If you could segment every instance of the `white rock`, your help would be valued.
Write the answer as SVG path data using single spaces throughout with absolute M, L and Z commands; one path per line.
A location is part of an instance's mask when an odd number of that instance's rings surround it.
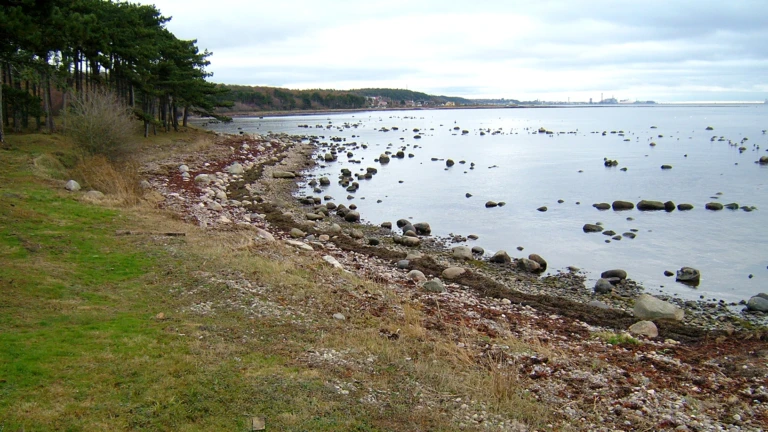
M 300 241 L 292 240 L 285 240 L 285 244 L 307 251 L 313 251 L 314 249 L 309 245 Z
M 195 176 L 194 181 L 195 183 L 200 184 L 207 185 L 211 183 L 211 177 L 207 174 L 197 174 L 199 175 Z
M 223 209 L 223 207 L 219 203 L 211 201 L 211 202 L 208 203 L 208 207 L 210 210 L 217 211 L 222 211 Z
M 235 162 L 224 169 L 226 170 L 225 171 L 230 174 L 235 175 L 240 175 L 244 173 L 244 168 L 239 162 Z
M 337 259 L 332 256 L 328 255 L 324 256 L 323 255 L 323 260 L 335 268 L 343 270 L 345 268 L 338 261 Z
M 265 230 L 258 228 L 256 230 L 256 236 L 259 238 L 266 240 L 270 242 L 274 242 L 275 240 L 274 236 L 272 234 Z
M 78 191 L 82 188 L 81 187 L 77 181 L 73 180 L 69 180 L 65 185 L 65 189 L 71 191 Z
M 188 173 L 189 171 L 189 167 L 185 164 L 183 164 L 179 166 L 178 169 L 180 173 Z

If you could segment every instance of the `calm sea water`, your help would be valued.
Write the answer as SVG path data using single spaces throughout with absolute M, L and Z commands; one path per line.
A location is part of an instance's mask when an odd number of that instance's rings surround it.
M 320 164 L 311 174 L 329 176 L 333 183 L 319 195 L 333 195 L 335 203 L 356 203 L 365 221 L 375 224 L 404 218 L 431 223 L 434 235 L 475 234 L 480 238 L 466 244 L 483 246 L 487 254 L 502 249 L 517 257 L 537 253 L 547 259 L 550 272 L 572 265 L 583 269 L 593 282 L 604 269 L 623 268 L 650 293 L 659 292 L 691 299 L 710 298 L 738 301 L 768 290 L 768 167 L 753 163 L 768 151 L 768 105 L 708 106 L 677 106 L 397 111 L 263 118 L 237 118 L 233 123 L 208 126 L 223 132 L 265 133 L 269 131 L 321 136 L 324 143 L 334 136 L 369 146 L 366 150 L 356 149 L 352 158 L 363 163 L 351 164 L 343 152 L 336 162 Z M 642 199 L 694 204 L 695 209 L 687 212 L 598 211 L 591 204 L 624 199 L 635 203 Z M 371 166 L 379 170 L 372 180 L 363 180 L 353 199 L 335 180 L 343 167 L 357 172 Z M 702 270 L 701 286 L 693 289 L 663 275 L 664 270 L 675 271 L 685 265 Z M 583 233 L 583 224 L 598 222 L 619 234 L 636 229 L 637 238 L 606 243 L 607 235 Z M 713 201 L 758 207 L 756 211 L 706 211 L 703 205 Z M 382 165 L 373 161 L 382 153 L 403 148 L 414 155 Z M 485 209 L 487 200 L 507 202 L 504 207 Z M 457 162 L 452 168 L 430 158 L 451 159 Z M 617 167 L 605 168 L 603 158 L 618 160 Z M 540 126 L 555 133 L 551 135 L 536 133 Z M 422 139 L 415 139 L 413 129 L 421 129 Z M 659 169 L 663 163 L 674 167 L 669 170 Z M 536 211 L 539 206 L 549 207 L 547 212 Z

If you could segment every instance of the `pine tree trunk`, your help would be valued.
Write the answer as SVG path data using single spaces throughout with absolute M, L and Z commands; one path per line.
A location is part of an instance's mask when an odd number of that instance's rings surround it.
M 5 136 L 4 132 L 3 111 L 4 106 L 3 105 L 3 93 L 4 75 L 4 68 L 0 64 L 0 142 L 5 148 L 5 142 L 4 138 Z
M 172 105 L 172 123 L 174 130 L 174 131 L 178 132 L 178 111 L 177 106 L 175 102 L 173 102 Z
M 68 88 L 65 87 L 63 91 L 62 98 L 62 104 L 63 104 L 62 108 L 63 112 L 62 119 L 62 126 L 66 131 L 67 125 L 68 101 L 69 91 L 68 93 Z
M 189 107 L 187 106 L 184 107 L 183 116 L 183 120 L 182 125 L 183 127 L 187 127 L 188 125 L 188 115 Z
M 48 130 L 51 134 L 55 133 L 55 127 L 52 109 L 51 85 L 50 76 L 48 70 L 45 73 L 45 94 L 44 96 L 46 116 L 46 126 Z
M 37 108 L 35 117 L 36 131 L 38 131 L 41 129 L 42 125 L 41 117 L 39 107 Z M 32 87 L 34 95 L 42 100 L 40 88 L 36 85 L 34 83 Z

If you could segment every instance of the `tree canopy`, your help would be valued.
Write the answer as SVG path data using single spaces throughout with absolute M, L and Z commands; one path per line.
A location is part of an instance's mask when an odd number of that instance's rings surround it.
M 106 88 L 112 90 L 145 124 L 145 132 L 152 126 L 177 129 L 181 109 L 185 121 L 188 112 L 216 116 L 213 109 L 222 104 L 218 95 L 227 90 L 205 80 L 213 74 L 206 71 L 211 53 L 206 50 L 200 51 L 195 40 L 180 40 L 164 27 L 171 18 L 163 16 L 155 6 L 104 0 L 0 0 L 0 111 L 0 140 L 3 136 L 2 124 L 18 130 L 25 126 L 30 116 L 36 118 L 39 127 L 43 113 L 49 130 L 53 130 L 52 90 L 62 95 L 64 102 L 73 94 L 82 94 Z

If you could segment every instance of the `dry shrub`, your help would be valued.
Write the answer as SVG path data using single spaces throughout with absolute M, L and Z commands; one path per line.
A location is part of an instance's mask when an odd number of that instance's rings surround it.
M 138 124 L 132 115 L 130 108 L 121 103 L 114 93 L 107 90 L 99 90 L 91 92 L 80 94 L 75 97 L 66 113 L 66 127 L 65 132 L 79 149 L 87 154 L 94 155 L 103 155 L 112 160 L 116 160 L 128 154 L 137 147 L 137 142 L 135 138 Z
M 140 185 L 140 178 L 137 166 L 131 162 L 125 162 L 119 163 L 111 161 L 102 155 L 83 158 L 73 171 L 74 176 L 83 182 L 84 186 L 100 191 L 119 203 L 126 205 L 134 205 L 140 202 L 142 193 Z

